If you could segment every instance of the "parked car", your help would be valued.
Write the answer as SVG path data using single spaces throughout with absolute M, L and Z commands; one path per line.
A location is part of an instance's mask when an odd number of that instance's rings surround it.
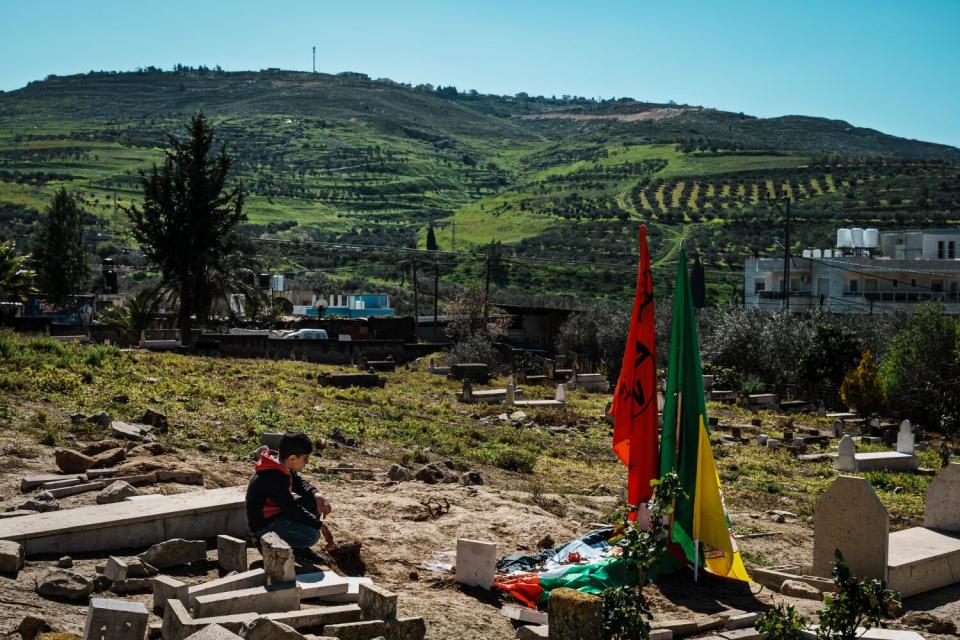
M 329 339 L 326 330 L 320 329 L 301 329 L 282 336 L 282 339 L 287 340 L 295 339 L 312 340 L 325 340 Z

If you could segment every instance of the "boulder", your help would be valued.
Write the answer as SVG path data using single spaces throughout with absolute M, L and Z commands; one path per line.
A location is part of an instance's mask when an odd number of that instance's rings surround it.
M 98 413 L 91 416 L 86 420 L 89 422 L 104 427 L 110 426 L 112 419 L 110 415 L 106 411 L 102 411 Z
M 120 447 L 120 443 L 114 440 L 100 440 L 87 445 L 79 451 L 88 456 L 95 456 L 103 452 Z
M 96 464 L 96 460 L 91 457 L 70 449 L 57 449 L 55 452 L 55 461 L 59 469 L 66 474 L 80 474 L 85 472 Z
M 104 451 L 94 456 L 95 463 L 93 468 L 106 468 L 111 467 L 125 460 L 126 458 L 126 450 L 120 447 Z
M 60 504 L 55 500 L 49 500 L 29 499 L 18 507 L 19 509 L 38 512 L 42 512 L 57 511 L 61 509 Z
M 7 574 L 16 574 L 24 565 L 24 560 L 25 556 L 23 547 L 18 542 L 4 540 L 0 540 L 0 573 Z
M 138 491 L 126 481 L 115 481 L 100 492 L 97 497 L 97 504 L 109 504 L 123 501 L 128 497 L 140 495 Z
M 399 482 L 409 481 L 413 479 L 413 473 L 407 468 L 398 464 L 393 464 L 388 471 L 387 474 L 388 479 L 392 481 Z
M 415 475 L 415 479 L 428 484 L 451 483 L 458 482 L 459 478 L 457 474 L 452 471 L 442 462 L 437 461 L 428 464 L 421 468 Z
M 206 543 L 201 540 L 172 539 L 154 545 L 138 556 L 141 560 L 158 569 L 162 569 L 186 564 L 206 560 Z
M 486 484 L 482 476 L 479 472 L 473 471 L 467 471 L 462 477 L 462 484 L 466 486 L 470 486 L 481 485 Z
M 147 409 L 140 421 L 143 424 L 151 426 L 155 428 L 158 433 L 166 433 L 169 427 L 168 419 L 165 415 L 152 409 Z
M 799 580 L 785 580 L 782 584 L 780 590 L 781 594 L 792 597 L 822 601 L 822 595 L 819 589 Z
M 63 556 L 58 560 L 57 567 L 62 568 L 68 569 L 74 567 L 74 562 L 70 556 Z
M 908 614 L 903 617 L 901 621 L 904 625 L 916 628 L 921 628 L 932 634 L 949 635 L 957 635 L 957 626 L 954 621 L 941 617 L 925 611 L 916 611 Z
M 32 615 L 28 615 L 23 618 L 18 626 L 15 630 L 23 640 L 34 640 L 40 632 L 50 629 L 45 619 Z
M 46 575 L 37 587 L 37 591 L 41 596 L 72 601 L 86 601 L 94 589 L 94 582 L 79 574 L 69 570 L 59 569 Z

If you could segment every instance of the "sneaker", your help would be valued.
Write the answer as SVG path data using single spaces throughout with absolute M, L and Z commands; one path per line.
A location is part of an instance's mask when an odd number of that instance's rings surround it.
M 298 548 L 293 550 L 295 559 L 301 563 L 321 564 L 325 562 L 325 558 L 314 551 L 310 548 Z

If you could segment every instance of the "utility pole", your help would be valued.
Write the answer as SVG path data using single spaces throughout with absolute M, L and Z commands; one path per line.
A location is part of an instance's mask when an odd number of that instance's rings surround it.
M 784 218 L 784 244 L 783 289 L 784 309 L 789 311 L 790 304 L 789 300 L 790 294 L 790 231 L 791 199 L 784 191 L 780 197 L 773 196 L 768 199 L 777 209 Z
M 486 256 L 485 265 L 485 282 L 484 305 L 484 316 L 485 322 L 489 322 L 489 310 L 490 304 L 489 300 L 490 296 L 490 255 L 488 251 Z
M 456 243 L 455 226 L 455 222 L 451 220 L 451 251 L 454 252 L 456 251 Z
M 316 73 L 316 46 L 312 46 L 312 65 L 313 73 Z
M 417 268 L 417 261 L 415 256 L 412 261 L 412 273 L 413 295 L 414 314 L 415 322 L 415 327 L 418 327 L 418 319 L 419 315 L 418 302 L 418 291 Z
M 439 262 L 435 262 L 435 271 L 434 294 L 433 332 L 432 339 L 435 344 L 437 340 L 438 308 L 439 273 Z

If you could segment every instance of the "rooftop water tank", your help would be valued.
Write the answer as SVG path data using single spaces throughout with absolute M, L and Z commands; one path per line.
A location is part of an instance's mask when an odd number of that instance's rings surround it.
M 853 238 L 851 229 L 845 228 L 841 228 L 837 230 L 837 239 L 836 246 L 839 248 L 852 248 L 853 244 Z
M 878 246 L 879 238 L 879 233 L 878 229 L 874 228 L 869 228 L 864 230 L 864 247 L 869 248 L 875 248 Z
M 802 257 L 805 258 L 810 258 L 811 256 L 811 250 L 809 249 L 803 249 L 802 252 Z
M 860 248 L 864 247 L 864 228 L 851 228 L 852 238 L 852 246 L 855 248 Z
M 822 251 L 819 249 L 813 249 L 812 253 L 812 257 L 815 258 L 821 258 L 822 256 Z

